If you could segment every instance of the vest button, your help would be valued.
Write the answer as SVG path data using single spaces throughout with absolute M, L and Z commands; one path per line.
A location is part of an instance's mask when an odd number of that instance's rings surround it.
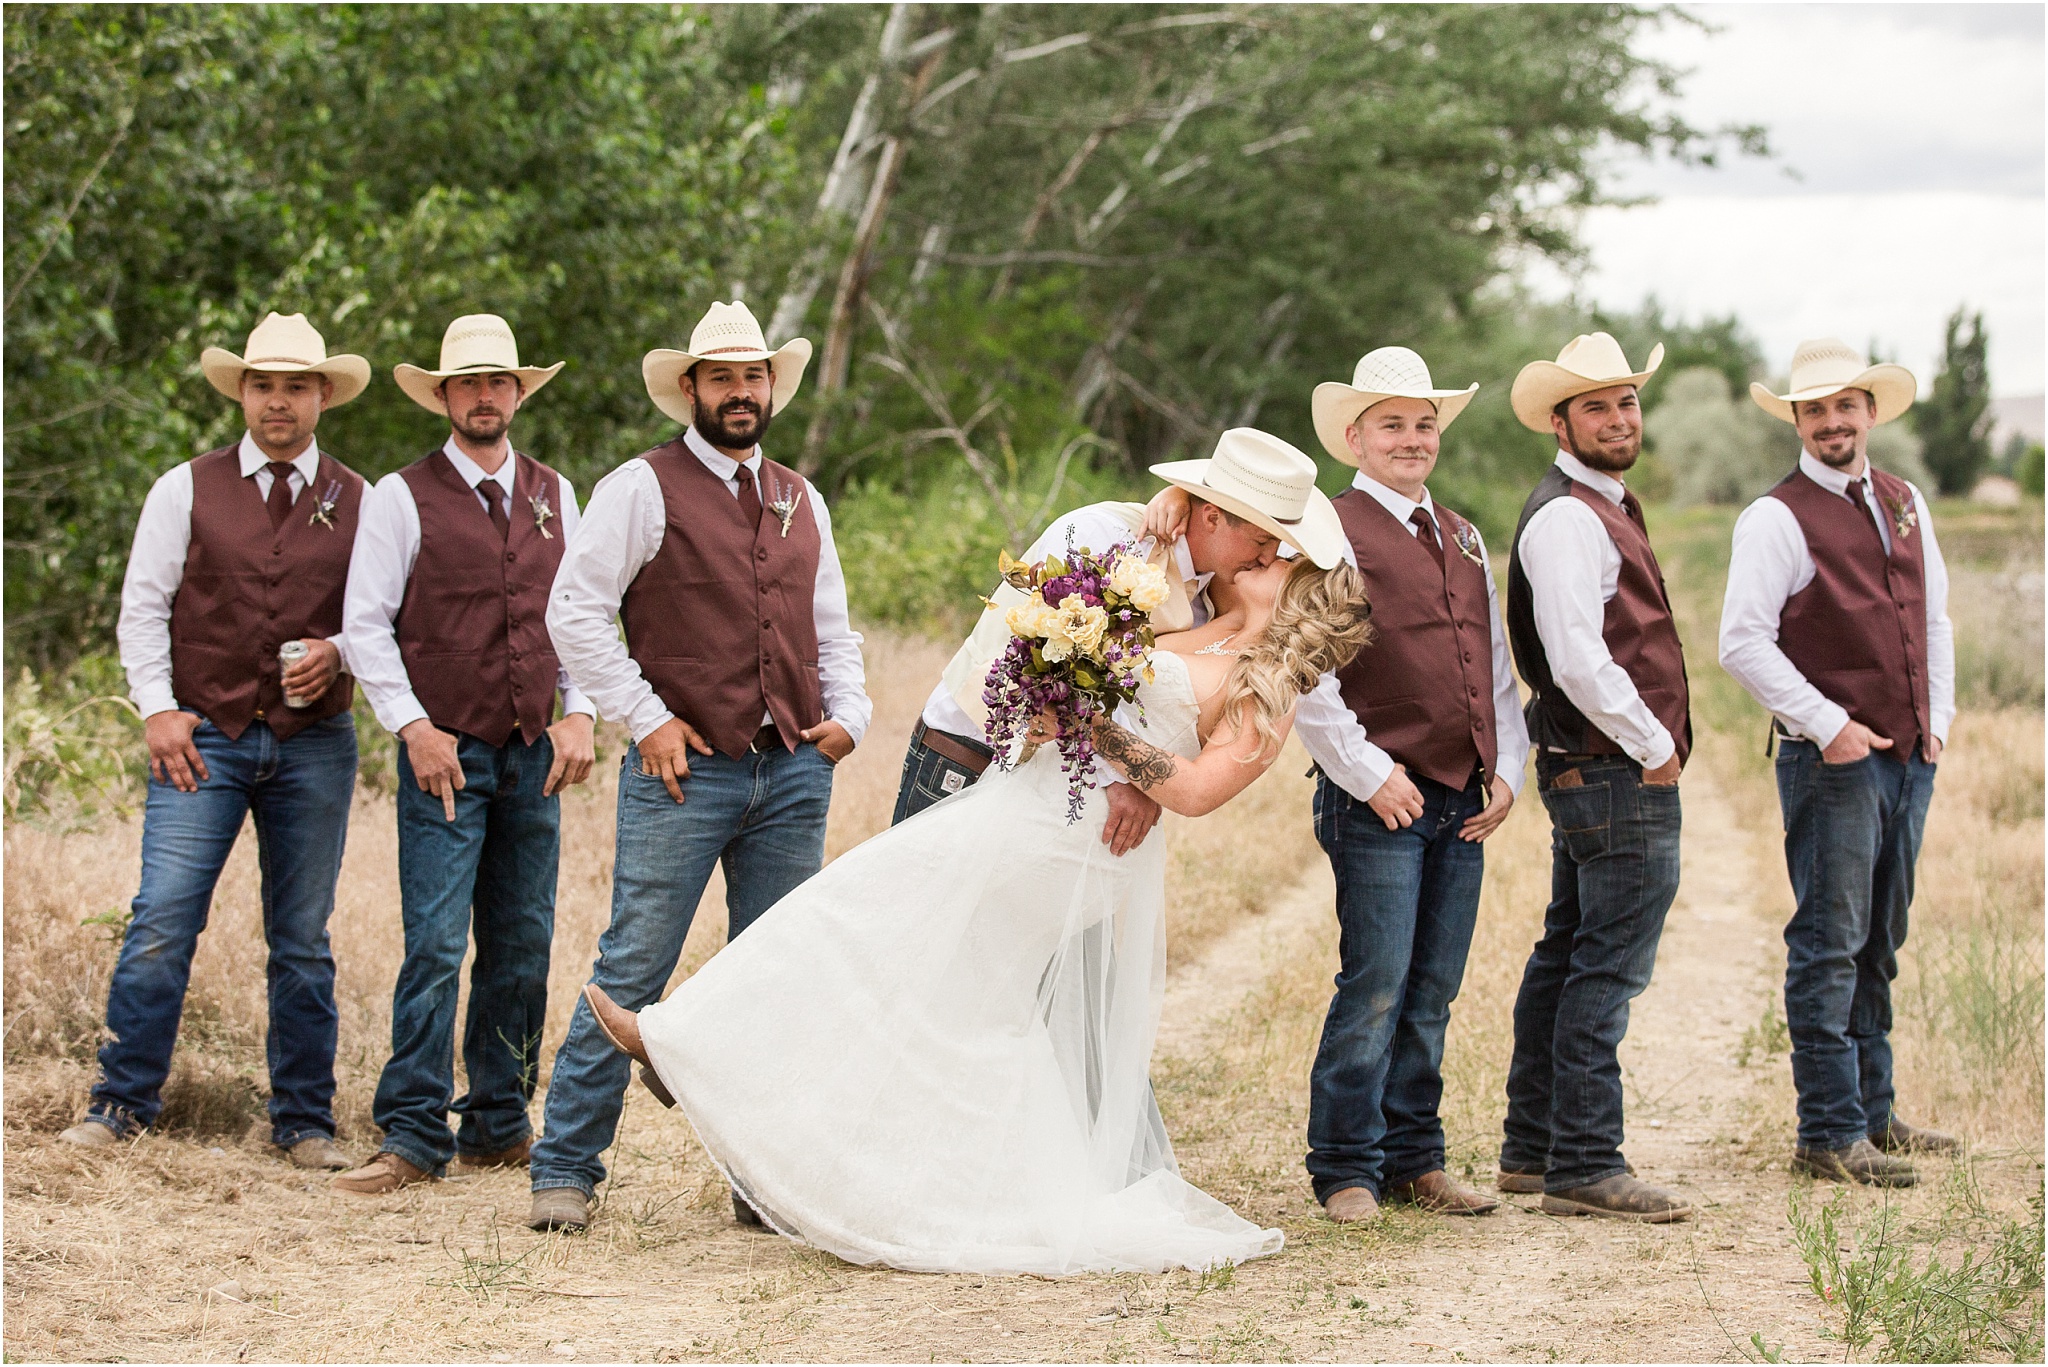
M 761 624 L 763 632 L 772 630 L 772 623 L 769 619 L 764 619 Z
M 511 563 L 516 562 L 516 552 L 508 551 L 505 558 L 507 563 Z
M 759 547 L 756 551 L 757 560 L 764 561 L 768 558 L 768 551 L 766 547 Z
M 281 545 L 275 545 L 273 548 L 273 555 L 278 556 L 282 554 L 282 549 Z

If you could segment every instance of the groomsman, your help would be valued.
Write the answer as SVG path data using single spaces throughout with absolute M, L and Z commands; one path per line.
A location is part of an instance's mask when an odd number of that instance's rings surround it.
M 1324 382 L 1313 392 L 1313 418 L 1325 450 L 1358 471 L 1350 488 L 1333 500 L 1374 611 L 1375 642 L 1343 670 L 1329 676 L 1297 709 L 1297 729 L 1317 766 L 1316 833 L 1336 875 L 1341 965 L 1311 1077 L 1308 1168 L 1327 1214 L 1340 1224 L 1375 1218 L 1380 1199 L 1448 1214 L 1487 1214 L 1499 1202 L 1453 1180 L 1445 1170 L 1441 1065 L 1451 1004 L 1458 993 L 1476 921 L 1484 866 L 1483 841 L 1503 823 L 1522 785 L 1529 745 L 1487 552 L 1477 528 L 1433 499 L 1426 484 L 1439 456 L 1440 437 L 1478 389 L 1435 389 L 1423 358 L 1405 347 L 1383 347 L 1358 361 L 1351 384 Z
M 1643 435 L 1639 389 L 1662 361 L 1660 344 L 1641 371 L 1632 371 L 1612 336 L 1596 333 L 1575 338 L 1557 358 L 1525 365 L 1512 386 L 1511 406 L 1526 427 L 1555 436 L 1560 452 L 1525 504 L 1510 557 L 1508 623 L 1515 659 L 1532 693 L 1526 712 L 1542 799 L 1553 824 L 1553 886 L 1543 934 L 1531 953 L 1516 1003 L 1499 1184 L 1503 1191 L 1543 1192 L 1543 1210 L 1657 1222 L 1688 1218 L 1692 1208 L 1679 1194 L 1638 1181 L 1623 1157 L 1623 1093 L 1617 1056 L 1631 1000 L 1646 988 L 1680 871 L 1679 776 L 1691 744 L 1687 675 L 1666 588 L 1636 500 L 1620 478 L 1638 459 Z
M 655 350 L 643 360 L 643 376 L 654 404 L 686 430 L 607 475 L 594 489 L 585 528 L 556 576 L 546 622 L 570 676 L 634 734 L 620 770 L 612 912 L 590 979 L 629 1011 L 654 1003 L 670 980 L 712 870 L 724 864 L 730 936 L 736 934 L 821 867 L 834 766 L 856 748 L 872 711 L 825 502 L 808 480 L 762 455 L 761 438 L 796 393 L 812 348 L 803 338 L 771 351 L 747 307 L 714 302 L 692 334 L 688 351 Z M 532 1154 L 532 1228 L 583 1229 L 620 1115 L 631 1064 L 607 1040 L 580 997 L 550 1077 L 543 1137 Z M 734 1213 L 745 1224 L 761 1223 L 735 1192 Z
M 1211 459 L 1170 463 L 1151 467 L 1169 485 L 1153 506 L 1170 505 L 1171 513 L 1157 519 L 1173 529 L 1153 540 L 1148 559 L 1166 569 L 1171 597 L 1151 614 L 1157 631 L 1178 631 L 1205 624 L 1212 616 L 1206 590 L 1214 576 L 1272 564 L 1283 542 L 1272 491 L 1314 479 L 1313 461 L 1278 439 L 1245 427 L 1224 434 Z M 985 738 L 986 710 L 981 699 L 987 672 L 1010 638 L 1001 612 L 985 612 L 944 671 L 911 735 L 892 825 L 975 783 L 995 757 Z M 1119 542 L 1146 540 L 1148 504 L 1107 502 L 1084 506 L 1052 522 L 1023 553 L 1031 563 L 1072 546 L 1099 552 Z M 1099 761 L 1097 778 L 1110 810 L 1101 839 L 1118 857 L 1141 844 L 1160 818 L 1160 805 Z M 992 596 L 999 602 L 1009 590 L 1000 586 Z
M 439 1176 L 453 1158 L 459 1171 L 525 1165 L 532 1137 L 527 1108 L 535 1089 L 545 1012 L 559 846 L 559 791 L 586 778 L 593 761 L 593 709 L 563 673 L 545 629 L 546 596 L 578 517 L 569 481 L 508 443 L 517 410 L 562 368 L 521 366 L 510 325 L 493 314 L 458 317 L 445 331 L 438 370 L 399 364 L 394 377 L 409 398 L 450 422 L 443 446 L 377 483 L 366 503 L 347 589 L 346 622 L 352 660 L 380 722 L 399 737 L 397 814 L 400 888 L 406 950 L 394 990 L 391 1049 L 372 1104 L 384 1145 L 367 1165 L 335 1179 L 336 1190 L 376 1196 Z M 460 968 L 473 927 L 476 944 L 463 1046 L 468 1092 L 455 1098 L 452 1057 Z M 550 726 L 558 689 L 565 716 Z M 459 1135 L 449 1125 L 450 1109 L 462 1116 Z
M 269 1104 L 273 1141 L 301 1168 L 340 1169 L 350 1164 L 332 1140 L 337 1015 L 327 924 L 333 908 L 357 761 L 342 625 L 343 595 L 364 481 L 316 445 L 320 414 L 361 394 L 371 374 L 362 356 L 327 356 L 323 339 L 304 316 L 272 313 L 253 329 L 244 356 L 209 346 L 199 360 L 208 383 L 242 406 L 247 428 L 239 441 L 176 466 L 157 480 L 142 507 L 124 583 L 117 637 L 133 700 L 143 717 L 151 767 L 142 837 L 142 879 L 109 988 L 105 1041 L 86 1117 L 60 1137 L 73 1144 L 102 1148 L 152 1125 L 160 1110 L 194 954 L 217 880 L 247 816 L 254 815 L 267 946 Z M 284 645 L 303 653 L 287 667 L 279 656 Z
M 1871 365 L 1838 339 L 1804 341 L 1794 353 L 1787 395 L 1752 384 L 1754 402 L 1798 431 L 1803 448 L 1796 468 L 1736 522 L 1720 636 L 1720 663 L 1773 716 L 1786 855 L 1798 907 L 1788 926 L 1785 998 L 1799 1115 L 1792 1171 L 1832 1180 L 1907 1187 L 1918 1180 L 1907 1153 L 1953 1151 L 1955 1137 L 1908 1124 L 1894 1109 L 1890 987 L 1907 929 L 1915 867 L 1938 761 L 1955 711 L 1953 631 L 1946 612 L 1947 574 L 1927 504 L 1917 487 L 1869 465 L 1870 430 L 1905 413 L 1917 394 L 1914 376 L 1898 365 Z

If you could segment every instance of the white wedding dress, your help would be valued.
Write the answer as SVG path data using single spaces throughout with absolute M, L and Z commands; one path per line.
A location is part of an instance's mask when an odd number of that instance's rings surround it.
M 848 852 L 768 911 L 667 999 L 638 1015 L 645 1048 L 715 1162 L 775 1230 L 855 1263 L 940 1272 L 1061 1274 L 1212 1267 L 1278 1251 L 1282 1232 L 1253 1225 L 1181 1178 L 1148 1083 L 1164 980 L 1164 841 L 1158 833 L 1120 859 L 1100 841 L 1106 803 L 1092 791 L 1081 821 L 1067 824 L 1066 780 L 1050 747 L 1013 771 L 991 768 L 979 783 Z M 1184 662 L 1162 651 L 1140 699 L 1146 740 L 1185 758 L 1198 754 L 1197 708 Z

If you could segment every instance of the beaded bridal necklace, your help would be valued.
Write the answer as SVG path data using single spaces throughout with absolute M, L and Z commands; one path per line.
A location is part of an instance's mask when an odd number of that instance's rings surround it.
M 1196 655 L 1235 656 L 1242 655 L 1242 651 L 1224 649 L 1228 642 L 1238 634 L 1234 632 L 1220 639 L 1194 651 Z

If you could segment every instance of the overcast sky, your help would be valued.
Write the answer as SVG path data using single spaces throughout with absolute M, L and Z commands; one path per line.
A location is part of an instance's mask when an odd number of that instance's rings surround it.
M 1999 395 L 2041 394 L 2044 387 L 2043 6 L 2038 4 L 1703 4 L 1684 7 L 1718 31 L 1668 23 L 1641 43 L 1644 51 L 1685 70 L 1679 109 L 1696 127 L 1747 121 L 1766 125 L 1775 155 L 1770 161 L 1740 157 L 1713 171 L 1635 157 L 1615 163 L 1617 194 L 1657 196 L 1654 205 L 1591 210 L 1581 225 L 1590 266 L 1576 283 L 1540 264 L 1528 272 L 1529 284 L 1547 296 L 1569 291 L 1608 308 L 1631 309 L 1652 293 L 1686 319 L 1735 312 L 1765 346 L 1769 365 L 1782 372 L 1802 338 L 1835 334 L 1858 348 L 1875 344 L 1915 371 L 1925 391 L 1939 360 L 1944 320 L 1959 303 L 1985 314 L 1994 390 Z

